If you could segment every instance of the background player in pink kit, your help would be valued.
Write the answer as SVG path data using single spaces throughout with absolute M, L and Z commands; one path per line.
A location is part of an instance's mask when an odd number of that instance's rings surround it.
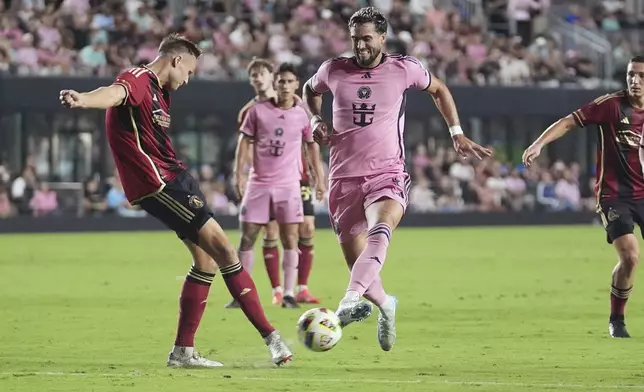
M 302 178 L 300 182 L 304 216 L 303 221 L 299 226 L 299 241 L 298 280 L 295 300 L 299 303 L 319 303 L 318 299 L 311 294 L 308 288 L 308 280 L 311 270 L 313 259 L 313 236 L 315 229 L 315 215 L 312 201 L 313 193 L 311 187 L 312 183 L 309 172 L 315 164 L 310 162 L 311 158 L 306 152 L 306 148 L 302 150 Z M 242 107 L 238 114 L 237 129 L 240 129 L 249 109 L 256 103 L 277 97 L 274 87 L 274 68 L 272 63 L 265 59 L 255 58 L 249 64 L 247 68 L 250 83 L 254 90 L 256 95 Z M 283 290 L 280 277 L 280 262 L 278 245 L 279 239 L 279 226 L 273 218 L 269 223 L 264 226 L 264 233 L 262 250 L 265 267 L 272 287 L 272 304 L 277 305 L 282 305 L 283 299 Z M 251 274 L 254 266 L 254 259 L 248 259 L 243 268 Z M 238 302 L 234 300 L 227 304 L 225 308 L 239 308 Z M 252 149 L 248 149 L 247 165 L 244 170 L 252 163 Z M 296 95 L 295 99 L 298 103 L 302 100 Z M 317 144 L 311 144 L 317 149 Z
M 413 57 L 383 53 L 387 28 L 386 18 L 374 7 L 365 7 L 353 14 L 349 22 L 350 33 L 355 57 L 349 58 L 341 57 L 326 61 L 304 87 L 303 98 L 312 116 L 311 123 L 315 140 L 322 145 L 330 145 L 330 188 L 329 203 L 330 217 L 351 273 L 350 283 L 345 296 L 340 302 L 337 313 L 343 325 L 362 320 L 371 314 L 371 304 L 359 301 L 363 295 L 379 307 L 378 338 L 381 348 L 387 352 L 394 346 L 396 336 L 395 327 L 396 298 L 385 293 L 381 282 L 380 275 L 393 229 L 398 225 L 406 209 L 410 181 L 405 169 L 405 158 L 403 141 L 405 92 L 410 88 L 426 91 L 432 96 L 450 129 L 455 148 L 460 154 L 491 155 L 491 151 L 473 142 L 463 135 L 454 101 L 450 92 L 443 82 L 435 78 Z M 331 134 L 321 117 L 322 94 L 328 91 L 333 94 L 333 126 Z
M 288 64 L 282 64 L 276 74 L 277 98 L 258 102 L 249 109 L 240 130 L 241 134 L 236 155 L 235 172 L 239 194 L 243 196 L 241 205 L 240 220 L 242 224 L 242 236 L 239 252 L 243 265 L 254 257 L 253 247 L 261 227 L 267 224 L 272 216 L 280 226 L 280 235 L 283 247 L 284 291 L 282 307 L 298 307 L 294 293 L 297 276 L 299 225 L 303 220 L 303 209 L 300 189 L 302 140 L 307 141 L 307 150 L 315 164 L 316 190 L 319 200 L 323 197 L 325 186 L 322 181 L 323 173 L 319 157 L 319 152 L 313 142 L 307 111 L 295 100 L 295 92 L 299 86 L 294 68 Z M 249 182 L 242 169 L 252 142 L 253 146 L 253 160 Z

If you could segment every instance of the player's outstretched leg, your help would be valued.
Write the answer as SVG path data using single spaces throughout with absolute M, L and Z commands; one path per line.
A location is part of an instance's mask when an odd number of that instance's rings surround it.
M 314 254 L 313 245 L 313 238 L 315 227 L 315 216 L 305 216 L 303 221 L 299 226 L 299 240 L 298 244 L 299 252 L 298 275 L 298 283 L 296 297 L 296 301 L 299 303 L 317 304 L 321 301 L 311 294 L 308 287 L 308 280 L 311 272 Z
M 611 311 L 609 321 L 609 332 L 612 338 L 631 338 L 626 328 L 624 315 L 627 301 L 633 287 L 634 273 L 639 260 L 639 244 L 635 234 L 626 234 L 614 240 L 613 243 L 619 255 L 619 261 L 613 271 L 612 276 L 611 293 L 610 297 L 611 301 Z
M 298 236 L 298 223 L 286 223 L 279 225 L 280 235 L 283 247 L 283 258 L 282 267 L 284 274 L 284 295 L 282 305 L 283 308 L 300 308 L 295 298 L 295 288 L 298 272 L 298 252 L 297 248 Z
M 210 360 L 203 357 L 196 352 L 194 346 L 195 335 L 206 307 L 206 302 L 211 284 L 217 270 L 217 266 L 209 255 L 192 243 L 184 241 L 193 256 L 193 264 L 184 282 L 180 296 L 180 306 L 177 333 L 173 349 L 168 358 L 167 366 L 172 367 L 195 368 L 211 368 L 223 366 L 220 362 Z
M 251 276 L 254 264 L 254 250 L 253 250 L 256 239 L 261 229 L 261 225 L 244 222 L 242 224 L 242 234 L 239 247 L 238 254 L 239 259 L 246 272 Z M 234 298 L 224 307 L 229 309 L 234 308 L 239 308 L 240 306 L 238 302 Z
M 276 221 L 272 220 L 266 225 L 263 244 L 263 255 L 265 266 L 272 288 L 272 301 L 273 305 L 282 306 L 283 292 L 280 280 L 280 259 L 278 246 L 279 240 L 279 227 Z
M 367 219 L 368 230 L 365 247 L 351 270 L 351 279 L 345 297 L 341 300 L 337 313 L 341 320 L 351 315 L 359 304 L 360 299 L 377 279 L 385 261 L 388 247 L 393 228 L 397 227 L 405 211 L 399 201 L 386 199 L 370 204 L 364 212 Z M 395 321 L 395 313 L 397 302 L 394 296 L 390 296 L 381 304 L 378 328 L 378 338 L 382 349 L 387 351 L 391 349 L 396 338 Z M 378 288 L 374 286 L 374 293 Z
M 211 256 L 220 267 L 220 271 L 230 293 L 239 304 L 243 312 L 264 339 L 275 364 L 280 365 L 292 359 L 292 353 L 281 338 L 278 332 L 269 322 L 261 305 L 255 284 L 250 276 L 244 269 L 237 256 L 236 252 L 218 223 L 211 219 L 199 230 L 199 246 Z

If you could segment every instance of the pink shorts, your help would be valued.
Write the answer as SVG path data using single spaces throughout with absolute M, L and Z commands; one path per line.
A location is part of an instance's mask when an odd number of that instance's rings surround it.
M 345 242 L 359 235 L 367 230 L 365 211 L 368 206 L 381 199 L 391 199 L 400 203 L 405 211 L 408 203 L 408 195 L 411 183 L 408 173 L 401 172 L 380 174 L 367 177 L 361 177 L 331 180 L 329 198 L 329 214 L 332 226 L 340 242 Z
M 303 208 L 299 180 L 290 185 L 284 186 L 271 186 L 249 182 L 241 203 L 241 209 L 239 219 L 242 222 L 261 224 L 267 224 L 272 217 L 279 223 L 287 224 L 290 223 L 299 223 L 303 222 Z

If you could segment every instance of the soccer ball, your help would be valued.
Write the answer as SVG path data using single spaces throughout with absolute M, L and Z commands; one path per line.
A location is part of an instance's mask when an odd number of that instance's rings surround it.
M 340 321 L 337 315 L 331 310 L 324 308 L 315 308 L 307 311 L 300 317 L 297 326 L 299 338 L 303 345 L 313 351 L 318 352 L 327 351 L 333 348 L 340 340 L 342 336 L 342 330 L 340 326 Z

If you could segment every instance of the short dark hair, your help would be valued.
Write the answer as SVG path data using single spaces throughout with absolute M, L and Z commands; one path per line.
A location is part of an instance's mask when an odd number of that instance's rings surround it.
M 278 74 L 285 73 L 291 73 L 295 75 L 296 77 L 298 76 L 296 68 L 292 63 L 282 63 L 278 68 L 276 73 Z
M 644 56 L 640 55 L 639 55 L 630 59 L 629 63 L 644 63 Z
M 162 41 L 158 49 L 159 53 L 164 55 L 173 54 L 184 53 L 188 53 L 198 58 L 201 56 L 202 52 L 198 45 L 179 34 L 174 33 L 165 37 Z
M 269 73 L 273 73 L 274 69 L 273 64 L 268 60 L 261 58 L 254 57 L 248 65 L 247 68 L 247 72 L 250 76 L 250 74 L 253 70 L 258 69 L 265 68 Z
M 362 25 L 370 23 L 373 23 L 376 31 L 380 34 L 385 34 L 388 29 L 388 23 L 386 18 L 379 10 L 374 7 L 363 7 L 352 15 L 349 21 L 349 27 L 353 27 L 357 25 Z

